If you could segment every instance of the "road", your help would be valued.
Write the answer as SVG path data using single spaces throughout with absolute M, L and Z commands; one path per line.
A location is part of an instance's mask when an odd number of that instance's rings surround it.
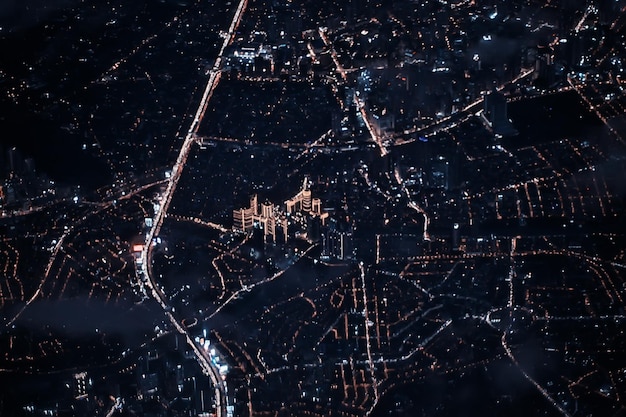
M 468 120 L 481 110 L 484 99 L 484 95 L 472 102 L 459 111 L 442 118 L 429 125 L 413 129 L 407 130 L 394 136 L 395 139 L 394 146 L 399 146 L 414 142 L 417 139 L 402 139 L 403 136 L 412 135 L 417 135 L 427 137 L 433 136 L 437 134 L 451 129 L 459 125 Z M 533 73 L 535 69 L 523 69 L 516 77 L 496 87 L 496 90 L 501 91 L 506 87 L 515 83 L 527 77 Z
M 522 374 L 526 380 L 532 384 L 542 395 L 562 416 L 567 417 L 571 417 L 571 414 L 568 413 L 559 402 L 558 402 L 548 393 L 546 389 L 542 386 L 531 376 L 525 370 L 517 360 L 507 342 L 506 337 L 506 332 L 504 332 L 501 338 L 501 343 L 507 355 L 512 362 L 518 369 Z
M 354 92 L 353 99 L 357 106 L 359 112 L 367 129 L 370 134 L 370 136 L 374 142 L 379 148 L 382 157 L 389 153 L 385 140 L 385 138 L 377 133 L 375 128 L 368 115 L 365 102 L 359 96 L 356 91 Z M 347 75 L 348 70 L 344 69 L 339 59 L 335 49 L 326 34 L 326 31 L 323 27 L 318 29 L 319 34 L 325 45 L 329 50 L 337 72 L 341 75 L 343 82 L 348 82 Z
M 370 323 L 374 323 L 369 318 L 368 302 L 366 284 L 366 270 L 362 262 L 359 263 L 362 295 L 363 299 L 363 313 L 367 354 L 370 376 L 372 380 L 372 384 L 374 399 L 372 405 L 365 415 L 370 415 L 372 411 L 378 403 L 380 396 L 378 389 L 378 383 L 375 372 L 376 370 L 373 359 L 371 346 L 370 333 Z
M 218 417 L 225 416 L 230 416 L 226 382 L 221 380 L 219 370 L 194 342 L 187 330 L 172 313 L 172 309 L 165 295 L 157 285 L 152 273 L 152 256 L 154 247 L 153 242 L 160 232 L 164 220 L 167 216 L 167 212 L 186 163 L 189 154 L 195 142 L 198 130 L 214 91 L 220 80 L 223 57 L 226 49 L 233 40 L 247 4 L 247 0 L 240 0 L 228 30 L 214 64 L 208 73 L 209 77 L 200 102 L 174 165 L 165 191 L 162 195 L 161 205 L 155 214 L 153 225 L 146 235 L 145 243 L 142 253 L 143 262 L 141 271 L 143 276 L 143 283 L 148 287 L 150 295 L 159 303 L 173 326 L 186 338 L 187 342 L 193 350 L 205 374 L 209 376 L 215 390 L 216 413 Z

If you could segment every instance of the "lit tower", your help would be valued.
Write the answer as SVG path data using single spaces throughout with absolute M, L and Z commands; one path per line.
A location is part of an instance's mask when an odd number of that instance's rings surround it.
M 252 214 L 256 216 L 260 215 L 259 214 L 258 196 L 255 193 L 250 199 L 250 207 L 252 210 Z
M 312 208 L 311 212 L 316 215 L 321 215 L 321 201 L 319 198 L 316 198 L 312 199 Z
M 302 190 L 302 210 L 308 213 L 309 212 L 311 211 L 312 207 L 311 190 L 309 189 L 305 189 L 307 190 Z

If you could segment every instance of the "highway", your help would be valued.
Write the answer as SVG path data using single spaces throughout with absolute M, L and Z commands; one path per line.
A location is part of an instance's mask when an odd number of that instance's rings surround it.
M 414 134 L 419 134 L 419 136 L 429 137 L 449 130 L 459 125 L 473 117 L 477 112 L 481 110 L 484 100 L 484 95 L 472 102 L 457 112 L 453 113 L 434 122 L 429 125 L 417 128 L 407 130 L 401 133 L 394 135 L 395 141 L 393 146 L 399 146 L 414 142 L 417 139 L 400 139 L 404 136 Z M 516 77 L 496 87 L 496 91 L 501 91 L 508 86 L 516 83 L 532 74 L 535 69 L 523 69 Z
M 370 415 L 372 411 L 376 406 L 379 400 L 380 396 L 378 389 L 379 382 L 377 380 L 375 372 L 376 370 L 373 359 L 370 336 L 370 323 L 374 323 L 369 318 L 368 302 L 366 286 L 366 270 L 362 261 L 359 264 L 361 283 L 361 288 L 363 300 L 363 313 L 367 355 L 370 375 L 372 383 L 374 398 L 372 405 L 365 415 Z
M 219 82 L 221 74 L 221 67 L 225 50 L 233 40 L 247 4 L 247 0 L 240 0 L 228 30 L 214 64 L 208 73 L 209 77 L 200 102 L 174 165 L 165 191 L 162 195 L 161 205 L 155 214 L 152 226 L 146 235 L 142 256 L 141 272 L 143 276 L 138 277 L 148 288 L 151 295 L 161 306 L 173 326 L 186 338 L 205 374 L 209 376 L 215 390 L 216 415 L 229 417 L 231 413 L 229 409 L 228 389 L 225 381 L 221 381 L 219 370 L 200 348 L 196 345 L 186 329 L 172 313 L 172 309 L 165 295 L 157 285 L 152 273 L 152 264 L 153 240 L 158 236 L 165 218 L 178 183 L 181 177 L 189 154 L 196 140 L 196 135 L 213 93 Z

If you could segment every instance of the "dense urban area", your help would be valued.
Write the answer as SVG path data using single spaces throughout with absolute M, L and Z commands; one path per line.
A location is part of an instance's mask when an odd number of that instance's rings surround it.
M 0 6 L 0 273 L 0 416 L 176 416 L 218 417 L 340 416 L 626 416 L 626 81 L 626 0 L 165 0 L 151 1 L 109 0 L 9 1 Z

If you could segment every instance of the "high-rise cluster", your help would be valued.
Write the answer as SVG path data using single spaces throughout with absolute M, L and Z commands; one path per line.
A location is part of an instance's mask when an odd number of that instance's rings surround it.
M 262 229 L 265 243 L 286 243 L 294 229 L 310 230 L 311 221 L 325 224 L 329 213 L 322 213 L 321 199 L 317 198 L 312 198 L 312 194 L 309 188 L 308 179 L 305 179 L 301 190 L 294 197 L 284 202 L 284 208 L 276 206 L 270 202 L 259 203 L 257 194 L 251 197 L 249 207 L 236 209 L 233 212 L 233 229 L 240 232 L 251 232 L 256 228 Z M 315 236 L 306 236 L 310 240 L 316 240 Z

